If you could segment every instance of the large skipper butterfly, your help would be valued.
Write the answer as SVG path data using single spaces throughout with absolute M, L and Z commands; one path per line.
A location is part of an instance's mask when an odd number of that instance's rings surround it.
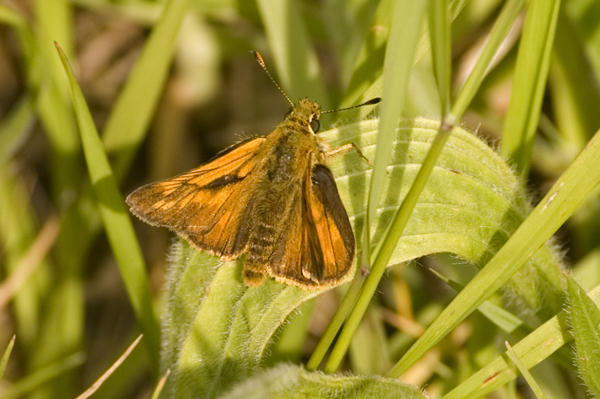
M 243 281 L 247 286 L 259 286 L 268 275 L 281 282 L 312 291 L 339 283 L 351 270 L 355 254 L 355 240 L 347 214 L 340 198 L 332 172 L 325 166 L 326 160 L 355 148 L 362 157 L 359 148 L 352 143 L 329 151 L 316 135 L 319 129 L 320 105 L 305 98 L 295 104 L 282 92 L 294 108 L 268 136 L 252 138 L 232 146 L 208 163 L 178 176 L 143 186 L 126 197 L 132 212 L 146 223 L 166 227 L 183 237 L 195 247 L 230 261 L 244 254 Z M 255 51 L 256 58 L 273 82 L 261 56 Z M 360 105 L 376 104 L 381 99 L 377 98 Z

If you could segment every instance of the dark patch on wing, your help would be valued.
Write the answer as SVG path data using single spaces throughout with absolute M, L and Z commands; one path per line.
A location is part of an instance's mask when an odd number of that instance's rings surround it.
M 225 175 L 212 181 L 204 186 L 203 187 L 203 188 L 214 189 L 218 189 L 224 186 L 237 183 L 243 180 L 244 180 L 245 177 L 241 177 L 237 175 Z

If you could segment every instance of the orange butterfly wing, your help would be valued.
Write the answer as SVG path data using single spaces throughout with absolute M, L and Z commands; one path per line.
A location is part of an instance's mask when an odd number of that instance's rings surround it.
M 290 193 L 296 200 L 289 209 L 289 215 L 281 215 L 288 227 L 287 234 L 280 235 L 274 244 L 272 253 L 254 256 L 250 253 L 246 260 L 245 268 L 256 273 L 267 273 L 278 281 L 299 286 L 305 289 L 319 289 L 336 284 L 347 275 L 353 263 L 355 252 L 355 242 L 353 232 L 347 214 L 339 196 L 333 175 L 326 166 L 318 164 L 308 168 L 301 193 Z
M 248 219 L 251 214 L 251 206 L 247 186 L 252 184 L 252 174 L 259 160 L 259 151 L 266 138 L 258 137 L 238 144 L 230 148 L 212 162 L 175 177 L 143 186 L 129 195 L 126 200 L 134 214 L 144 221 L 152 225 L 166 227 L 181 235 L 198 248 L 227 259 L 234 258 L 245 250 L 250 233 Z
M 310 189 L 305 191 L 306 212 L 308 223 L 304 223 L 304 253 L 310 255 L 309 261 L 303 263 L 302 274 L 314 281 L 328 285 L 337 283 L 347 274 L 353 263 L 355 252 L 355 239 L 349 219 L 338 193 L 334 178 L 330 170 L 325 165 L 315 164 L 312 170 Z

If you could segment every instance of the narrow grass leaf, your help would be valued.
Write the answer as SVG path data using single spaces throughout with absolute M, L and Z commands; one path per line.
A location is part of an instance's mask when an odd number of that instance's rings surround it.
M 3 270 L 6 275 L 10 275 L 16 271 L 29 250 L 39 232 L 37 216 L 30 204 L 31 196 L 30 191 L 25 183 L 21 180 L 12 163 L 0 166 L 0 232 L 0 238 L 3 249 Z M 48 262 L 44 261 L 37 269 L 36 273 L 26 282 L 12 298 L 11 303 L 13 317 L 21 344 L 25 347 L 31 347 L 37 344 L 40 337 L 38 333 L 42 327 L 40 322 L 42 309 L 40 305 L 46 298 L 51 282 L 51 274 L 53 269 Z
M 156 387 L 152 394 L 151 399 L 159 399 L 160 396 L 162 392 L 166 382 L 169 377 L 170 373 L 170 369 L 167 369 L 167 370 L 160 379 L 156 386 Z
M 473 69 L 459 93 L 452 109 L 452 113 L 457 120 L 461 119 L 464 113 L 475 96 L 482 83 L 484 78 L 489 70 L 490 65 L 496 53 L 512 26 L 523 6 L 525 0 L 508 0 L 504 5 L 491 31 L 487 42 Z
M 265 29 L 267 38 L 277 72 L 277 80 L 293 102 L 306 97 L 319 103 L 324 110 L 331 109 L 331 105 L 315 51 L 310 42 L 303 20 L 295 2 L 291 0 L 258 0 L 257 3 Z
M 135 314 L 138 320 L 139 326 L 147 340 L 147 345 L 155 371 L 158 367 L 159 333 L 158 325 L 153 311 L 152 302 L 144 261 L 126 208 L 120 194 L 101 141 L 98 135 L 84 98 L 74 76 L 68 60 L 57 45 L 59 53 L 72 88 L 73 101 L 90 178 L 103 222 L 112 249 L 118 264 Z
M 475 309 L 510 279 L 537 251 L 557 230 L 577 208 L 600 181 L 600 169 L 591 167 L 600 161 L 600 132 L 598 132 L 524 222 L 500 250 L 441 314 L 391 371 L 389 375 L 396 377 L 400 375 L 412 364 L 446 335 Z
M 530 166 L 530 161 L 534 138 L 539 121 L 543 96 L 545 90 L 550 61 L 561 0 L 531 0 L 529 7 L 520 44 L 510 102 L 503 128 L 501 152 L 513 161 L 519 174 L 526 177 Z
M 518 369 L 521 374 L 527 382 L 532 390 L 537 399 L 546 399 L 546 396 L 542 390 L 525 365 L 521 361 L 519 357 L 515 352 L 508 342 L 504 342 L 507 348 L 506 354 L 515 365 Z
M 550 89 L 552 93 L 552 107 L 553 119 L 557 125 L 559 131 L 570 148 L 561 147 L 562 151 L 568 150 L 572 153 L 580 150 L 593 134 L 600 124 L 600 116 L 595 105 L 600 103 L 600 75 L 594 75 L 594 71 L 589 61 L 589 54 L 578 36 L 572 21 L 565 12 L 560 12 L 558 19 L 556 36 L 553 48 L 553 66 L 550 70 Z
M 392 24 L 387 43 L 383 74 L 385 84 L 382 96 L 381 116 L 374 160 L 373 174 L 370 182 L 365 223 L 366 227 L 363 231 L 362 258 L 357 262 L 362 265 L 370 265 L 370 244 L 371 240 L 370 231 L 371 222 L 375 218 L 386 178 L 387 169 L 391 156 L 392 143 L 394 139 L 398 118 L 403 109 L 414 52 L 425 6 L 425 2 L 400 1 L 394 6 Z M 351 341 L 352 336 L 356 330 L 376 287 L 376 282 L 382 277 L 386 265 L 377 269 L 372 269 L 367 281 L 373 281 L 368 287 L 363 287 L 363 291 L 359 294 L 358 301 L 353 309 L 338 341 L 326 365 L 326 371 L 331 372 L 335 371 L 339 365 Z M 353 302 L 351 297 L 349 301 Z
M 24 143 L 33 126 L 34 120 L 34 106 L 30 96 L 26 96 L 17 102 L 13 109 L 6 115 L 4 120 L 0 125 L 0 165 L 5 164 Z
M 347 87 L 341 107 L 348 107 L 374 97 L 381 95 L 381 84 L 374 90 L 368 91 L 375 81 L 381 78 L 381 73 L 385 57 L 386 45 L 390 32 L 394 8 L 397 3 L 393 0 L 381 0 L 378 5 L 372 26 L 358 54 L 354 63 L 353 73 Z
M 451 40 L 450 19 L 448 13 L 448 0 L 430 0 L 429 5 L 429 29 L 435 78 L 437 83 L 441 107 L 441 115 L 444 117 L 449 110 L 450 105 L 451 83 Z
M 600 352 L 600 310 L 597 305 L 586 293 L 572 277 L 567 276 L 568 290 L 570 309 L 570 317 L 572 329 L 572 333 L 575 341 L 575 359 L 578 369 L 578 373 L 585 384 L 586 388 L 596 397 L 600 397 L 600 360 L 598 355 Z
M 51 169 L 54 197 L 59 201 L 65 192 L 76 192 L 81 176 L 81 168 L 79 162 L 80 146 L 73 116 L 72 105 L 69 98 L 69 88 L 68 83 L 64 78 L 60 61 L 54 53 L 53 41 L 60 40 L 69 55 L 73 54 L 72 13 L 72 5 L 64 0 L 50 2 L 43 0 L 35 0 L 33 3 L 35 12 L 38 61 L 43 63 L 43 77 L 37 100 L 37 110 L 41 121 L 52 148 L 52 165 Z M 71 301 L 80 300 L 73 297 Z
M 13 336 L 6 347 L 0 360 L 0 380 L 1 380 L 3 376 L 14 345 L 16 338 L 15 334 Z
M 366 38 L 371 36 L 374 17 L 380 7 L 373 7 L 371 0 L 361 0 L 348 2 L 343 0 L 327 0 L 325 3 L 325 22 L 328 35 L 334 47 L 340 71 L 341 87 L 347 87 L 350 80 L 355 71 L 355 65 L 359 51 L 362 49 Z M 378 61 L 381 66 L 383 57 Z M 384 38 L 388 36 L 385 33 Z
M 521 339 L 531 333 L 531 329 L 518 317 L 506 310 L 496 305 L 487 299 L 486 301 L 479 306 L 478 309 L 485 317 L 503 331 L 518 339 Z M 429 270 L 439 277 L 451 287 L 459 293 L 464 287 L 457 282 L 444 277 L 436 271 L 432 269 Z

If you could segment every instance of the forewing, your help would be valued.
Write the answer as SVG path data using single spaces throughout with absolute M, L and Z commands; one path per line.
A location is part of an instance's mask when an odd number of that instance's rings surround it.
M 237 144 L 209 163 L 173 178 L 146 185 L 136 190 L 126 198 L 132 212 L 142 220 L 152 225 L 167 227 L 185 238 L 199 248 L 223 257 L 234 257 L 243 251 L 248 241 L 248 223 L 244 223 L 249 217 L 253 206 L 249 188 L 252 184 L 252 173 L 255 169 L 259 160 L 259 150 L 265 139 L 260 137 Z

